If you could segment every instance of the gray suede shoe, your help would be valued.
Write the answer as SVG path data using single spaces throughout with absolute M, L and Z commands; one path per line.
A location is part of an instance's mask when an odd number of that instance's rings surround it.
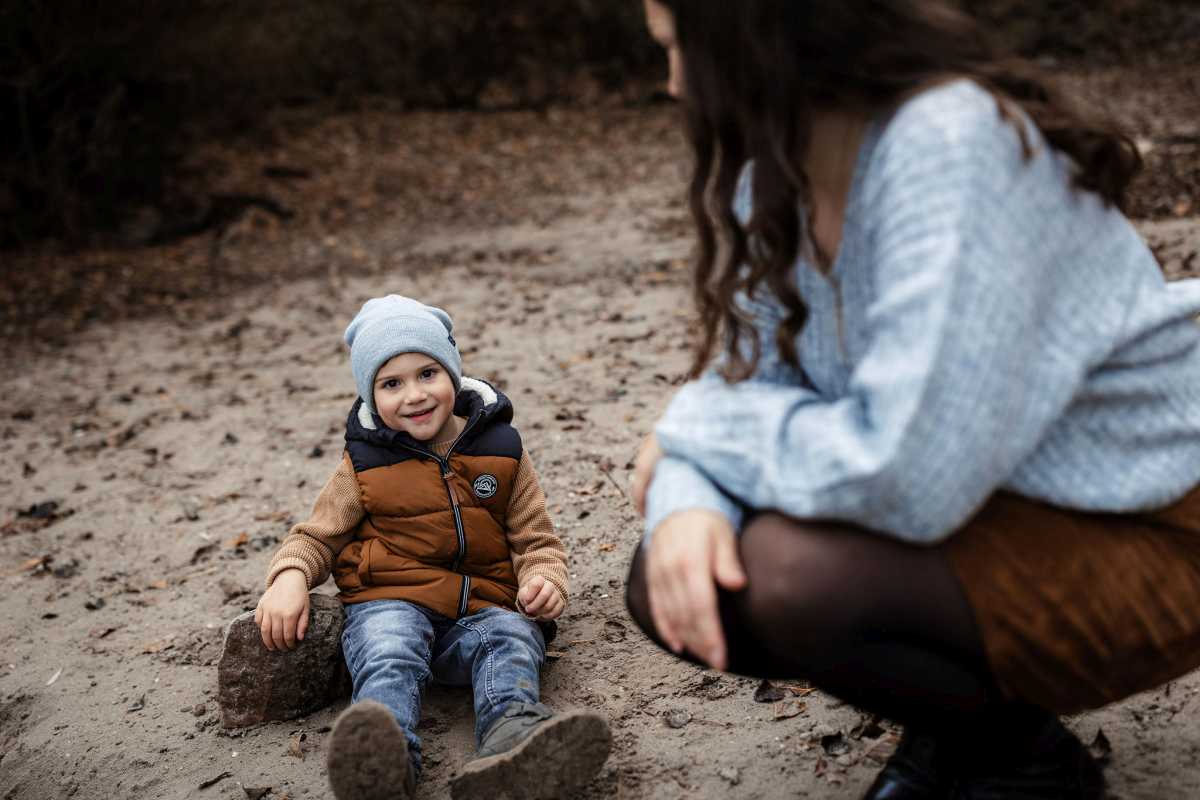
M 477 759 L 467 764 L 451 783 L 452 800 L 475 798 L 511 798 L 515 800 L 550 800 L 563 797 L 589 781 L 599 770 L 607 758 L 611 747 L 611 735 L 607 719 L 593 712 L 578 710 L 556 714 L 542 704 L 513 704 L 484 735 Z
M 339 716 L 332 731 L 327 757 L 328 778 L 337 800 L 410 800 L 414 797 L 417 775 L 412 766 L 405 734 L 390 711 L 382 704 L 372 701 L 364 701 L 352 705 Z

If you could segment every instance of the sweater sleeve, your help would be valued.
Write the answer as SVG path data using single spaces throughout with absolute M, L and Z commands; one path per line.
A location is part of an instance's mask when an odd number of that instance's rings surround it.
M 290 568 L 299 569 L 305 574 L 309 590 L 320 585 L 329 577 L 338 553 L 352 540 L 357 526 L 365 514 L 349 454 L 344 454 L 343 459 L 318 496 L 309 519 L 294 526 L 271 561 L 265 585 L 270 586 L 279 573 Z
M 647 546 L 654 531 L 668 516 L 679 511 L 702 509 L 716 512 L 727 518 L 735 530 L 740 529 L 744 515 L 742 505 L 726 493 L 694 463 L 683 458 L 667 455 L 658 462 L 646 496 L 645 531 L 642 544 Z
M 678 511 L 701 509 L 717 512 L 727 518 L 735 530 L 741 527 L 745 513 L 744 504 L 725 491 L 715 479 L 705 471 L 706 465 L 702 462 L 668 454 L 659 461 L 647 491 L 643 545 L 648 543 L 654 531 L 668 516 Z M 759 356 L 753 377 L 755 381 L 803 386 L 808 383 L 802 371 L 783 360 L 777 346 L 774 329 L 787 317 L 782 305 L 766 296 L 752 297 L 740 294 L 736 297 L 737 305 L 745 317 L 753 322 L 759 341 Z M 751 213 L 751 187 L 754 164 L 748 163 L 741 173 L 734 201 L 734 211 L 741 224 L 747 224 Z M 709 368 L 701 380 L 705 382 L 720 382 L 717 367 Z M 747 359 L 751 356 L 750 343 L 743 342 Z
M 523 452 L 517 469 L 512 496 L 506 514 L 506 523 L 508 542 L 519 586 L 534 576 L 541 576 L 554 585 L 565 603 L 569 597 L 566 553 L 563 543 L 556 534 L 547 509 L 546 498 L 540 486 L 535 468 L 527 452 Z
M 708 377 L 679 390 L 655 431 L 666 456 L 685 461 L 726 494 L 751 507 L 777 510 L 795 517 L 845 520 L 913 542 L 934 543 L 955 530 L 1025 459 L 1072 400 L 1094 358 L 1071 334 L 1072 321 L 1056 306 L 1067 265 L 1053 263 L 1043 242 L 1046 220 L 1063 218 L 1070 203 L 1097 203 L 1093 196 L 1075 195 L 1061 201 L 1049 185 L 1067 184 L 1066 169 L 1032 130 L 1027 129 L 1038 151 L 1027 163 L 1016 131 L 999 120 L 991 103 L 982 111 L 898 121 L 902 128 L 878 157 L 880 174 L 858 212 L 865 215 L 874 298 L 867 310 L 868 344 L 852 370 L 846 392 L 826 398 L 805 386 L 752 380 L 732 385 Z

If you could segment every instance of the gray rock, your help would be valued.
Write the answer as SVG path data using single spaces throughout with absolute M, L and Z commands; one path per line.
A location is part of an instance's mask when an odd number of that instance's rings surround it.
M 679 708 L 669 710 L 666 716 L 666 722 L 668 726 L 674 729 L 684 728 L 692 719 L 692 714 L 685 709 Z
M 344 624 L 344 612 L 341 602 L 334 597 L 312 593 L 310 597 L 310 622 L 305 638 L 293 651 L 268 651 L 263 642 L 252 611 L 240 615 L 228 626 L 218 667 L 218 700 L 223 728 L 239 728 L 273 720 L 287 720 L 308 714 L 348 695 L 350 691 L 349 675 L 343 659 L 340 640 Z

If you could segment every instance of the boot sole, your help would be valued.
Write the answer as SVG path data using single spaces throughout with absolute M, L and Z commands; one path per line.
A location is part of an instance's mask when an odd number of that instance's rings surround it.
M 455 800 L 467 800 L 471 798 L 511 798 L 523 800 L 553 800 L 564 796 L 591 780 L 604 764 L 611 750 L 611 734 L 606 719 L 593 712 L 578 710 L 555 716 L 537 728 L 524 740 L 510 751 L 469 762 L 451 782 L 451 797 Z
M 405 788 L 408 779 L 409 759 L 407 739 L 390 711 L 384 705 L 371 701 L 365 701 L 351 706 L 339 716 L 332 731 L 326 760 L 329 782 L 337 800 L 392 800 L 411 797 Z

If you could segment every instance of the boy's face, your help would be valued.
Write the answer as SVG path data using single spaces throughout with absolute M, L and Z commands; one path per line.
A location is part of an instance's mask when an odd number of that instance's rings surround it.
M 392 358 L 379 369 L 374 382 L 373 397 L 377 413 L 390 429 L 407 433 L 419 441 L 444 441 L 454 434 L 453 412 L 455 389 L 450 375 L 438 361 L 422 353 L 403 353 Z

